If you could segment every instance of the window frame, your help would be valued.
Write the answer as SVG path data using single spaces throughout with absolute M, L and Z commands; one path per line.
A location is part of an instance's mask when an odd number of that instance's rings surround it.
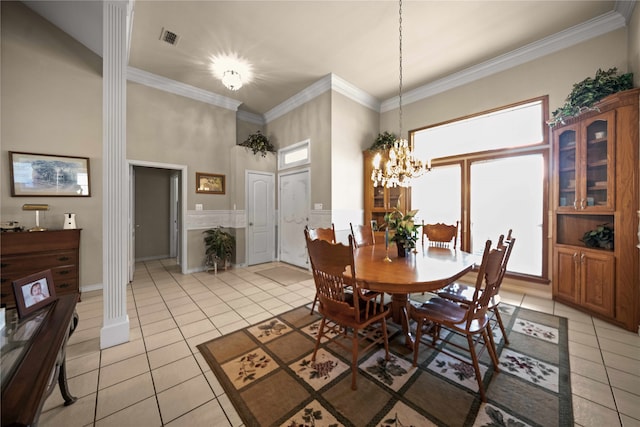
M 460 248 L 465 251 L 469 251 L 471 244 L 470 224 L 471 212 L 471 196 L 470 192 L 471 172 L 471 165 L 476 162 L 481 162 L 503 158 L 538 154 L 542 155 L 544 167 L 542 211 L 542 263 L 540 276 L 513 272 L 508 272 L 507 276 L 512 278 L 521 279 L 537 283 L 549 284 L 549 237 L 552 224 L 549 215 L 551 145 L 550 144 L 550 132 L 546 120 L 549 114 L 548 95 L 545 95 L 450 120 L 409 130 L 409 140 L 413 148 L 415 134 L 420 131 L 460 121 L 529 103 L 541 101 L 542 113 L 541 121 L 542 133 L 542 140 L 538 143 L 519 147 L 487 150 L 431 159 L 431 168 L 456 164 L 460 164 L 461 176 L 461 204 L 459 238 Z

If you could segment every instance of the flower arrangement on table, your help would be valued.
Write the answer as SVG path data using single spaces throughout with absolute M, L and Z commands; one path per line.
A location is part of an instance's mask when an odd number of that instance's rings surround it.
M 393 211 L 386 214 L 384 218 L 386 225 L 385 243 L 386 241 L 387 245 L 389 241 L 395 241 L 398 248 L 398 252 L 399 256 L 402 256 L 402 249 L 407 250 L 415 248 L 416 242 L 418 238 L 418 228 L 421 226 L 415 224 L 414 218 L 418 211 L 419 210 L 409 210 L 406 214 L 401 211 L 399 202 L 398 205 Z M 389 231 L 394 231 L 393 236 L 389 237 Z

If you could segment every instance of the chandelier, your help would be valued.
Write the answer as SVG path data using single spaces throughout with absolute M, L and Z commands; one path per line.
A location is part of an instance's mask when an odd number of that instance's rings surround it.
M 421 160 L 417 159 L 411 149 L 407 140 L 402 138 L 402 79 L 403 75 L 402 60 L 402 0 L 399 0 L 399 107 L 399 137 L 394 141 L 393 145 L 389 150 L 385 165 L 381 167 L 382 156 L 378 152 L 374 158 L 371 179 L 375 188 L 379 185 L 389 188 L 398 186 L 403 187 L 409 187 L 411 184 L 411 180 L 420 176 L 426 171 L 431 168 L 425 169 Z

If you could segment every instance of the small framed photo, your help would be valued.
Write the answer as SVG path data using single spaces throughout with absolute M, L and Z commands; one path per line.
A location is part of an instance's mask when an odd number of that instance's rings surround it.
M 16 197 L 27 197 L 42 196 L 53 197 L 57 196 L 76 197 L 90 197 L 90 181 L 89 158 L 18 152 L 9 152 L 11 180 L 11 196 Z
M 196 193 L 213 194 L 218 194 L 225 195 L 225 175 L 196 172 Z
M 56 300 L 55 289 L 53 280 L 51 270 L 46 270 L 41 272 L 35 273 L 20 279 L 13 281 L 13 287 L 18 314 L 20 318 L 25 317 Z

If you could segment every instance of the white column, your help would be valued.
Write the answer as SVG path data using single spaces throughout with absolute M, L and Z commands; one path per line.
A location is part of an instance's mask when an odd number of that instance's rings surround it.
M 103 4 L 103 228 L 103 289 L 104 309 L 100 345 L 102 349 L 129 341 L 129 320 L 126 307 L 126 288 L 128 281 L 128 239 L 128 170 L 126 162 L 126 77 L 127 55 L 127 16 L 128 2 L 122 1 L 105 0 Z

